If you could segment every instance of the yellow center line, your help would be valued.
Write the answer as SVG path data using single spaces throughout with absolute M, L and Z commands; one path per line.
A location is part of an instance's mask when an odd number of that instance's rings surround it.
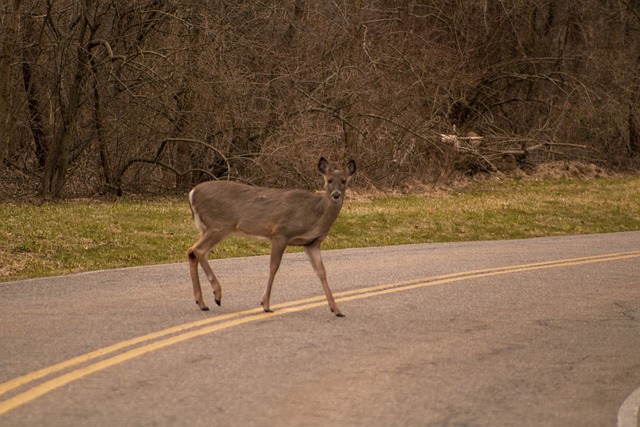
M 635 253 L 619 254 L 613 256 L 584 259 L 577 259 L 551 263 L 546 263 L 517 266 L 510 268 L 501 268 L 493 270 L 477 271 L 476 273 L 467 275 L 451 275 L 455 277 L 437 278 L 435 280 L 421 281 L 412 281 L 400 286 L 395 286 L 347 297 L 337 298 L 336 301 L 347 301 L 365 298 L 420 288 L 428 286 L 439 285 L 454 282 L 493 276 L 545 269 L 571 266 L 601 262 L 634 258 L 640 257 L 640 252 Z
M 213 318 L 187 323 L 111 345 L 21 376 L 0 385 L 0 395 L 54 373 L 77 366 L 122 350 L 150 341 L 157 340 L 148 344 L 140 346 L 58 376 L 33 387 L 11 398 L 0 402 L 0 415 L 31 401 L 62 386 L 91 374 L 157 350 L 201 336 L 236 326 L 256 321 L 264 320 L 290 313 L 306 310 L 326 305 L 325 296 L 313 297 L 274 305 L 273 308 L 279 310 L 272 313 L 264 313 L 261 308 L 257 308 L 218 316 Z M 521 272 L 627 259 L 640 257 L 640 251 L 632 251 L 593 256 L 467 271 L 374 286 L 335 293 L 336 301 L 343 302 L 453 282 Z M 167 338 L 159 339 L 170 335 L 174 335 Z

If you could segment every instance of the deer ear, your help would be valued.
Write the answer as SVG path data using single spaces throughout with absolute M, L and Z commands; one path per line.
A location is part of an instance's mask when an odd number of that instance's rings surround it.
M 347 165 L 347 170 L 348 176 L 352 176 L 356 171 L 356 166 L 355 159 L 354 161 L 353 159 L 349 161 Z
M 323 157 L 320 157 L 318 164 L 318 170 L 324 175 L 326 175 L 328 172 L 329 168 L 329 164 L 327 160 Z

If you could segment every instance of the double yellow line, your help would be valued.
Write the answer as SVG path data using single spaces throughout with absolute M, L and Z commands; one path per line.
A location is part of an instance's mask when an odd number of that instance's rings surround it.
M 271 306 L 278 311 L 271 313 L 264 313 L 261 308 L 231 313 L 184 324 L 114 344 L 24 375 L 0 384 L 0 396 L 49 376 L 58 375 L 50 379 L 32 386 L 26 390 L 0 402 L 0 415 L 25 404 L 60 387 L 91 374 L 160 349 L 198 337 L 236 326 L 327 305 L 323 295 L 279 304 Z M 628 259 L 640 257 L 640 251 L 633 251 L 592 256 L 477 270 L 430 277 L 357 289 L 334 294 L 337 302 L 343 302 L 454 282 L 522 272 Z

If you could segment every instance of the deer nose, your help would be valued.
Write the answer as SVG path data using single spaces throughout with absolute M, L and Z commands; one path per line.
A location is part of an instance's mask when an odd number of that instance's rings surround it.
M 340 192 L 336 190 L 331 193 L 331 197 L 335 200 L 337 200 L 341 198 L 341 192 Z

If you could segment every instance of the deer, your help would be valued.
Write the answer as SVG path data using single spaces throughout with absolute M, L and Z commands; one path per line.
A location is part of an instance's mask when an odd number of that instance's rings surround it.
M 316 167 L 324 178 L 324 191 L 322 195 L 298 189 L 283 189 L 254 186 L 233 181 L 208 181 L 197 185 L 189 192 L 189 201 L 194 223 L 200 234 L 199 240 L 187 251 L 195 302 L 202 311 L 210 311 L 204 301 L 199 278 L 198 265 L 202 268 L 212 287 L 216 305 L 221 306 L 222 288 L 207 259 L 208 253 L 226 237 L 233 234 L 271 241 L 270 265 L 268 282 L 261 299 L 261 304 L 264 312 L 270 313 L 270 297 L 274 279 L 287 246 L 303 246 L 311 264 L 323 287 L 330 310 L 338 317 L 344 317 L 336 304 L 327 281 L 327 277 L 320 251 L 321 246 L 342 208 L 348 183 L 356 170 L 355 160 L 350 160 L 344 169 L 330 163 L 321 156 Z

